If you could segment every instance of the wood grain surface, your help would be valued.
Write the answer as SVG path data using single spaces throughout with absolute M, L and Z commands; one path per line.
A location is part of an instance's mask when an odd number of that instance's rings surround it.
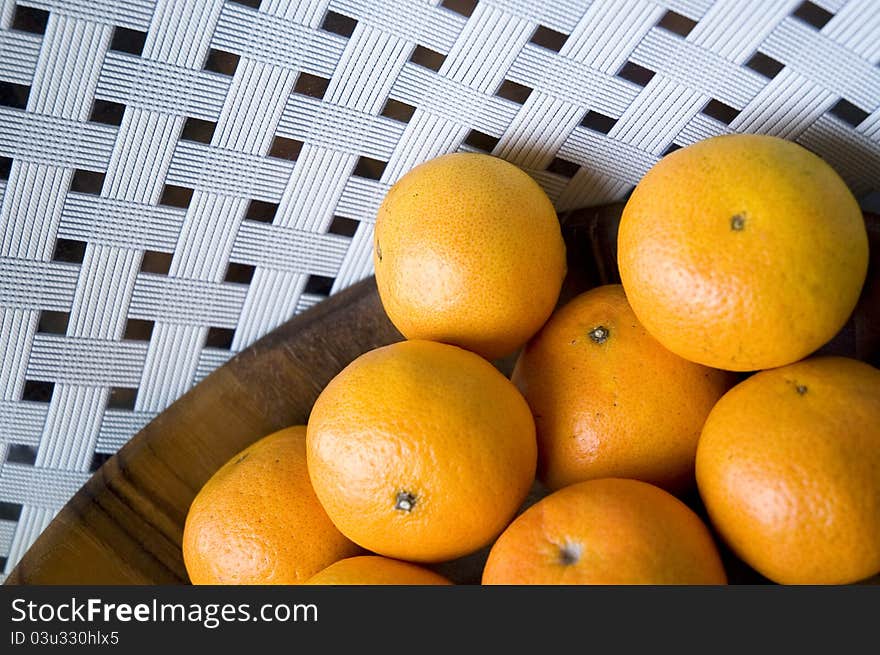
M 182 584 L 188 582 L 180 547 L 185 517 L 192 498 L 211 475 L 233 455 L 258 438 L 289 425 L 305 423 L 316 396 L 336 373 L 363 352 L 402 339 L 383 312 L 373 279 L 364 280 L 283 324 L 220 367 L 148 424 L 98 470 L 49 525 L 7 578 L 6 584 Z M 569 272 L 560 299 L 560 305 L 578 293 L 598 284 L 618 281 L 615 243 L 622 203 L 596 209 L 581 210 L 561 217 L 569 254 Z M 871 236 L 872 264 L 862 301 L 845 329 L 823 351 L 854 356 L 877 365 L 880 361 L 880 269 L 880 223 L 876 216 L 866 216 Z M 459 583 L 477 583 L 486 550 L 435 568 Z M 725 552 L 732 582 L 761 582 L 760 577 Z M 509 372 L 513 357 L 495 363 L 502 371 Z M 544 494 L 537 484 L 526 506 Z M 696 494 L 689 501 L 700 511 Z
M 58 514 L 7 578 L 7 584 L 139 584 L 187 582 L 180 547 L 185 516 L 191 501 L 206 480 L 229 458 L 255 440 L 285 426 L 305 423 L 315 398 L 333 375 L 364 351 L 402 339 L 383 312 L 373 280 L 366 280 L 336 295 L 287 322 L 227 362 L 165 410 L 108 460 Z

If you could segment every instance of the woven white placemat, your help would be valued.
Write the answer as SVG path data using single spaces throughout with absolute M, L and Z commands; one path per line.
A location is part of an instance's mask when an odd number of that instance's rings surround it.
M 323 0 L 240 2 L 214 0 L 0 0 L 0 561 L 7 572 L 94 468 L 172 401 L 229 357 L 294 314 L 370 274 L 373 215 L 389 185 L 412 166 L 438 154 L 459 149 L 488 150 L 527 169 L 562 210 L 619 199 L 670 149 L 728 131 L 764 132 L 795 140 L 825 157 L 864 201 L 880 184 L 880 7 L 876 0 L 715 0 L 570 0 L 538 2 L 523 0 Z

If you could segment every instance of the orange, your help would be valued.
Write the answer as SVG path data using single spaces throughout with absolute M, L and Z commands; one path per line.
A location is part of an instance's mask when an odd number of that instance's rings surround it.
M 358 357 L 327 385 L 314 404 L 308 425 L 308 467 L 318 498 L 337 527 L 352 540 L 374 553 L 410 561 L 442 561 L 465 555 L 487 545 L 505 527 L 526 496 L 534 479 L 537 450 L 534 425 L 528 406 L 513 384 L 486 360 L 473 353 L 451 345 L 413 339 L 378 348 Z
M 357 554 L 360 550 L 336 529 L 319 503 L 310 483 L 306 463 L 306 426 L 295 426 L 268 435 L 234 456 L 209 479 L 192 502 L 186 520 L 183 537 L 183 558 L 192 584 L 300 584 L 336 560 Z
M 539 449 L 538 477 L 552 490 L 589 478 L 620 477 L 640 479 L 677 492 L 693 485 L 694 459 L 702 425 L 711 408 L 732 383 L 731 374 L 695 364 L 672 353 L 649 335 L 631 310 L 621 285 L 606 285 L 580 294 L 556 312 L 525 348 L 516 362 L 512 378 L 530 405 L 535 418 Z
M 452 584 L 449 580 L 438 574 L 425 568 L 411 563 L 379 556 L 364 555 L 340 560 L 321 571 L 305 583 L 311 585 L 448 585 Z
M 492 359 L 511 354 L 539 329 L 554 308 L 566 270 L 565 247 L 555 210 L 541 187 L 521 169 L 501 159 L 482 154 L 456 153 L 438 157 L 413 168 L 391 187 L 377 213 L 374 241 L 374 266 L 379 293 L 388 317 L 406 338 L 439 341 L 458 345 Z
M 858 581 L 880 572 L 880 371 L 867 364 L 846 358 L 818 357 L 754 375 L 727 392 L 708 417 L 698 447 L 696 469 L 699 490 L 716 530 L 740 558 L 771 580 L 785 584 L 842 584 Z
M 802 359 L 830 340 L 846 322 L 856 304 L 867 272 L 868 240 L 861 210 L 845 183 L 827 163 L 799 145 L 771 136 L 739 134 L 711 138 L 681 149 L 661 159 L 640 181 L 624 209 L 618 236 L 618 262 L 623 285 L 636 316 L 656 339 L 679 356 L 714 368 L 747 371 L 777 367 Z
M 491 549 L 483 573 L 482 584 L 594 584 L 607 585 L 630 584 L 726 584 L 726 575 L 718 552 L 709 531 L 696 514 L 674 496 L 648 483 L 628 479 L 606 478 L 577 483 L 552 493 L 525 511 L 503 532 Z

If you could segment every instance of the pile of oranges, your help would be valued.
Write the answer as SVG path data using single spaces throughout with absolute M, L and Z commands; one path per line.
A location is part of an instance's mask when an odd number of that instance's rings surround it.
M 617 239 L 621 285 L 600 285 L 561 304 L 559 295 L 566 273 L 566 250 L 554 208 L 538 184 L 516 166 L 488 155 L 460 153 L 438 157 L 411 170 L 390 189 L 377 215 L 374 246 L 376 281 L 385 311 L 406 340 L 367 352 L 345 367 L 321 392 L 305 426 L 294 426 L 264 438 L 237 455 L 208 481 L 189 509 L 182 544 L 187 571 L 195 584 L 449 584 L 436 565 L 486 549 L 483 584 L 725 584 L 728 578 L 720 553 L 721 544 L 765 577 L 782 584 L 856 583 L 880 572 L 880 371 L 855 359 L 810 356 L 842 329 L 857 303 L 866 275 L 869 245 L 861 211 L 843 181 L 825 162 L 796 144 L 769 136 L 737 135 L 712 138 L 668 154 L 644 176 L 625 205 Z M 695 491 L 706 510 L 704 519 L 680 499 Z M 515 356 L 509 378 L 492 362 Z

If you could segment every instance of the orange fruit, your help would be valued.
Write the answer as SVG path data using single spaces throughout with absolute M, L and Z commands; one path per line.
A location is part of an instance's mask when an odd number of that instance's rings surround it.
M 410 561 L 443 561 L 467 554 L 487 545 L 505 527 L 528 493 L 534 478 L 537 449 L 533 421 L 527 404 L 510 381 L 481 356 L 454 346 L 414 339 L 371 350 L 353 361 L 326 386 L 313 406 L 308 425 L 308 468 L 316 493 L 334 524 L 352 540 L 374 553 Z
M 594 584 L 607 585 L 630 584 L 726 584 L 726 575 L 717 549 L 707 528 L 695 513 L 674 496 L 651 484 L 630 479 L 606 478 L 576 483 L 550 494 L 522 513 L 499 537 L 490 551 L 483 573 L 482 584 Z
M 300 584 L 336 560 L 357 554 L 361 550 L 336 529 L 319 503 L 310 483 L 306 463 L 306 426 L 293 426 L 264 437 L 234 456 L 209 479 L 194 499 L 187 514 L 182 543 L 185 565 L 192 584 Z
M 696 470 L 699 491 L 718 533 L 741 559 L 771 580 L 785 584 L 843 584 L 858 581 L 880 572 L 880 371 L 857 360 L 835 357 L 818 357 L 756 374 L 731 389 L 709 414 L 698 446 Z
M 435 158 L 411 169 L 390 188 L 377 214 L 374 241 L 374 269 L 380 297 L 391 322 L 409 339 L 426 339 L 458 345 L 492 359 L 511 354 L 541 327 L 555 306 L 566 270 L 565 247 L 555 210 L 541 187 L 523 171 L 504 160 L 484 154 L 454 153 Z
M 747 372 L 780 366 L 802 359 L 830 340 L 842 327 L 855 307 L 867 272 L 868 244 L 862 211 L 844 182 L 826 162 L 797 144 L 771 136 L 740 134 L 709 138 L 664 157 L 640 181 L 624 209 L 618 233 L 618 262 L 622 281 L 632 308 L 648 331 L 667 348 L 682 357 L 712 367 Z
M 452 584 L 449 580 L 438 574 L 423 567 L 411 563 L 379 556 L 364 555 L 339 560 L 310 578 L 306 583 L 310 585 L 448 585 Z
M 529 403 L 535 419 L 539 451 L 538 476 L 551 490 L 591 478 L 616 477 L 640 479 L 677 492 L 693 485 L 695 453 L 702 426 L 710 409 L 732 383 L 731 374 L 690 362 L 670 352 L 646 331 L 630 308 L 621 285 L 605 285 L 580 294 L 558 310 L 528 344 L 516 362 L 512 378 Z

